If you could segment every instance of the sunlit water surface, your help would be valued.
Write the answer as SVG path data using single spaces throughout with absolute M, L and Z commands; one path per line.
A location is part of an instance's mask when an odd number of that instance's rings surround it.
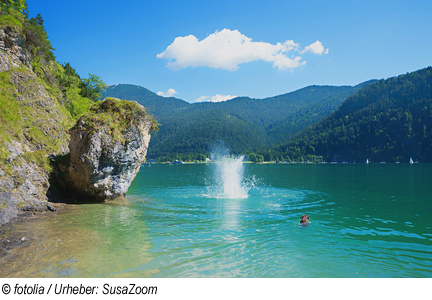
M 57 213 L 15 226 L 10 235 L 17 238 L 25 237 L 29 238 L 0 259 L 0 277 L 432 277 L 432 165 L 424 164 L 288 165 L 262 165 L 240 164 L 233 159 L 231 166 L 197 164 L 193 165 L 161 165 L 143 166 L 129 190 L 126 204 L 88 204 L 71 206 Z M 301 214 L 310 215 L 311 225 L 304 227 L 298 225 Z

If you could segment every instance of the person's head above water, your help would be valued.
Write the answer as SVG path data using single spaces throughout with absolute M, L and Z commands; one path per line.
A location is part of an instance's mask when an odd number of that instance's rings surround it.
M 300 223 L 304 224 L 309 223 L 309 216 L 305 215 L 302 215 L 300 222 Z

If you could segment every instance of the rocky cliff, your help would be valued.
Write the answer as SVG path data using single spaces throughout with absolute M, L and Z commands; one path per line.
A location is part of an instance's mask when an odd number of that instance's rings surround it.
M 25 49 L 24 45 L 25 43 L 25 37 L 17 31 L 12 27 L 8 26 L 3 29 L 0 28 L 0 72 L 9 71 L 14 68 L 20 67 L 22 65 L 30 67 L 31 55 L 29 51 Z
M 55 209 L 48 201 L 46 193 L 49 186 L 49 175 L 50 167 L 46 156 L 67 153 L 68 138 L 66 134 L 72 123 L 72 119 L 61 104 L 61 97 L 57 98 L 47 85 L 45 81 L 38 76 L 30 65 L 32 58 L 31 53 L 24 48 L 25 38 L 19 28 L 8 27 L 0 29 L 0 154 L 0 225 L 15 219 L 20 213 L 50 210 Z M 46 69 L 53 66 L 48 65 Z
M 71 151 L 71 164 L 67 168 L 67 178 L 78 192 L 99 199 L 109 199 L 124 195 L 145 156 L 150 138 L 149 133 L 156 125 L 141 106 L 112 99 L 96 105 L 89 111 L 93 102 L 81 94 L 82 80 L 69 65 L 61 66 L 54 59 L 42 25 L 19 14 L 12 16 L 0 11 L 0 226 L 11 221 L 23 214 L 56 209 L 50 202 L 53 188 L 53 178 L 63 180 L 64 178 L 52 175 L 61 173 L 56 169 L 58 158 L 69 157 L 69 147 Z M 87 111 L 88 113 L 77 121 L 78 117 Z
M 112 98 L 108 98 L 92 107 L 88 113 L 81 117 L 70 131 L 71 139 L 69 144 L 70 152 L 70 164 L 66 177 L 67 181 L 72 188 L 88 200 L 92 199 L 98 201 L 111 200 L 124 196 L 145 158 L 150 140 L 150 133 L 156 126 L 152 118 L 147 115 L 144 107 L 135 102 L 123 101 Z

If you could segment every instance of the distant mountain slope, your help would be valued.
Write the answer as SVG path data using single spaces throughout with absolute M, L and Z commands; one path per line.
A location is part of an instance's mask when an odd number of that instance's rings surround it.
M 323 98 L 309 103 L 309 104 L 306 103 L 298 109 L 294 110 L 266 127 L 267 134 L 271 139 L 271 144 L 276 144 L 285 141 L 296 133 L 317 122 L 339 107 L 342 101 L 362 88 L 376 81 L 377 80 L 371 80 L 352 87 L 348 86 L 340 87 L 327 87 L 327 94 L 323 94 Z M 314 95 L 310 93 L 317 89 L 323 89 L 319 86 L 311 86 L 298 91 L 299 92 L 310 92 L 303 97 L 314 99 Z
M 276 148 L 275 152 L 279 153 L 285 157 L 297 158 L 312 155 L 322 156 L 326 161 L 334 161 L 363 162 L 367 159 L 376 162 L 382 161 L 391 162 L 408 162 L 409 158 L 423 162 L 432 162 L 432 68 L 429 67 L 421 70 L 371 84 L 350 97 L 332 114 L 294 137 L 286 143 Z
M 213 145 L 221 141 L 234 153 L 240 153 L 274 145 L 286 140 L 293 135 L 316 122 L 336 109 L 346 98 L 359 90 L 363 86 L 310 86 L 287 94 L 261 99 L 253 99 L 246 97 L 238 97 L 228 101 L 215 103 L 209 102 L 191 104 L 182 100 L 174 98 L 164 98 L 142 87 L 134 85 L 119 84 L 108 88 L 103 97 L 108 96 L 137 101 L 144 106 L 151 108 L 150 112 L 156 117 L 161 125 L 159 131 L 153 134 L 147 158 L 154 158 L 164 156 L 173 156 L 179 154 L 209 153 Z
M 240 153 L 248 149 L 266 145 L 263 141 L 266 137 L 264 131 L 250 122 L 233 115 L 225 111 L 204 111 L 198 114 L 187 110 L 182 118 L 176 118 L 177 115 L 173 115 L 170 119 L 166 119 L 162 124 L 169 124 L 169 126 L 160 126 L 160 131 L 151 138 L 158 142 L 152 151 L 154 157 L 168 156 L 173 157 L 179 154 L 184 154 L 197 153 L 208 154 L 215 145 L 222 142 L 234 153 Z

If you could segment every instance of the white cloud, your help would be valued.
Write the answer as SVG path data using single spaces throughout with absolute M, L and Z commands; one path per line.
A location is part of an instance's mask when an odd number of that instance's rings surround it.
M 167 92 L 158 91 L 157 94 L 157 95 L 165 97 L 171 97 L 178 93 L 175 89 L 170 88 Z
M 213 96 L 202 96 L 196 99 L 194 102 L 220 102 L 229 100 L 234 98 L 238 96 L 224 95 L 217 94 Z
M 299 44 L 291 40 L 280 43 L 272 44 L 264 42 L 253 42 L 252 39 L 242 34 L 237 30 L 224 29 L 221 31 L 217 31 L 200 41 L 193 35 L 175 38 L 172 44 L 168 46 L 164 52 L 157 54 L 157 58 L 169 60 L 168 67 L 174 70 L 178 70 L 189 67 L 207 67 L 234 71 L 238 69 L 239 64 L 261 60 L 267 62 L 273 63 L 273 66 L 280 70 L 293 69 L 306 64 L 300 56 L 293 55 L 288 56 L 289 52 L 298 53 L 310 52 L 314 53 L 318 50 L 316 43 L 323 47 L 318 41 L 301 51 Z M 327 50 L 321 50 L 321 54 Z
M 329 50 L 330 49 L 324 49 L 324 47 L 321 42 L 317 40 L 317 41 L 306 47 L 304 49 L 301 53 L 312 52 L 312 53 L 321 55 L 324 54 L 328 54 Z

